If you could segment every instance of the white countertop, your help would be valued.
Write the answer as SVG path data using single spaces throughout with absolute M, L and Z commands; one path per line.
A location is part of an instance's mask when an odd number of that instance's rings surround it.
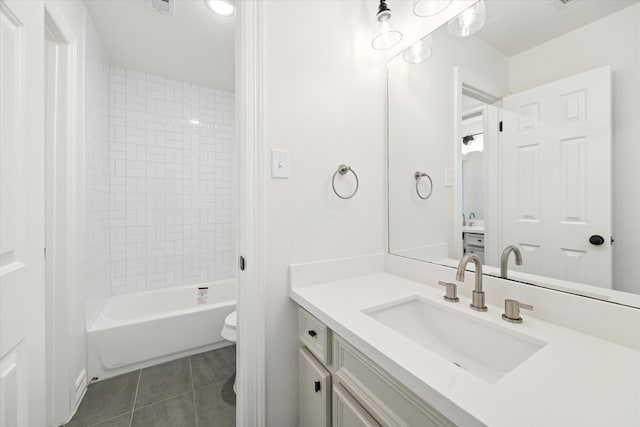
M 511 324 L 501 320 L 502 307 L 489 306 L 489 312 L 481 313 L 469 309 L 469 299 L 462 296 L 459 304 L 446 303 L 442 298 L 443 288 L 426 285 L 386 273 L 379 273 L 338 281 L 294 288 L 290 292 L 291 298 L 322 321 L 419 396 L 458 425 L 520 426 L 559 426 L 640 426 L 640 351 L 562 327 L 523 314 L 524 324 Z M 549 343 L 495 383 L 486 382 L 368 316 L 362 310 L 400 299 L 417 295 L 462 311 L 466 314 Z
M 462 226 L 462 230 L 463 232 L 474 233 L 479 233 L 484 234 L 484 225 L 475 225 L 471 226 Z

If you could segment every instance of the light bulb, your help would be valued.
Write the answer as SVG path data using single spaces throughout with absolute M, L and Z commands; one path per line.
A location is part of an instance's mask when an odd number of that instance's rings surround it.
M 392 16 L 391 11 L 387 7 L 385 1 L 381 1 L 378 13 L 376 14 L 376 18 L 374 26 L 374 35 L 372 39 L 372 47 L 378 50 L 382 50 L 390 48 L 394 46 L 400 42 L 402 38 L 402 33 L 399 31 L 393 28 L 391 21 Z
M 432 38 L 430 35 L 415 43 L 410 47 L 403 52 L 403 58 L 407 63 L 416 64 L 422 63 L 428 60 L 432 55 Z
M 467 37 L 476 33 L 484 26 L 486 18 L 486 8 L 484 0 L 480 0 L 479 2 L 464 11 L 454 19 L 449 22 L 448 27 L 450 34 L 459 37 Z
M 211 10 L 220 15 L 225 16 L 229 16 L 233 15 L 235 11 L 235 7 L 229 1 L 223 0 L 206 0 L 205 2 Z

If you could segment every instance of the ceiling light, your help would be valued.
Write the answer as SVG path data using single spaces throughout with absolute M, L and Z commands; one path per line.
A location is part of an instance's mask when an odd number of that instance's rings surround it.
M 226 0 L 205 0 L 205 2 L 210 9 L 216 13 L 223 16 L 232 16 L 235 12 L 235 7 L 230 1 Z
M 398 44 L 402 38 L 402 33 L 394 28 L 393 28 L 391 20 L 392 17 L 391 10 L 387 7 L 386 0 L 380 0 L 380 4 L 376 16 L 372 43 L 372 47 L 375 49 L 382 50 L 390 48 Z
M 413 11 L 416 16 L 423 17 L 428 17 L 433 16 L 441 12 L 447 8 L 451 4 L 452 0 L 414 0 L 413 5 Z
M 467 37 L 476 33 L 484 26 L 486 18 L 486 6 L 484 0 L 481 0 L 467 9 L 455 18 L 449 22 L 448 27 L 450 34 L 459 37 Z
M 429 35 L 415 43 L 404 51 L 403 55 L 403 59 L 408 63 L 413 64 L 419 64 L 424 62 L 428 60 L 432 55 L 432 37 L 433 36 Z

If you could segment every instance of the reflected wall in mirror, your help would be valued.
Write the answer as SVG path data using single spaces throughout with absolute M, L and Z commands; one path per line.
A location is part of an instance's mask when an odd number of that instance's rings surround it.
M 640 1 L 576 1 L 572 2 L 527 0 L 517 1 L 486 0 L 486 22 L 475 34 L 461 38 L 446 25 L 429 35 L 432 55 L 421 64 L 408 63 L 400 54 L 388 63 L 389 201 L 389 253 L 454 267 L 465 253 L 477 253 L 489 274 L 640 308 L 640 271 L 633 259 L 640 233 L 640 200 L 637 196 L 637 184 L 640 180 L 640 146 L 635 139 L 640 133 L 640 54 Z M 433 192 L 428 199 L 420 198 L 420 192 Z M 430 180 L 420 179 L 416 171 L 429 175 Z

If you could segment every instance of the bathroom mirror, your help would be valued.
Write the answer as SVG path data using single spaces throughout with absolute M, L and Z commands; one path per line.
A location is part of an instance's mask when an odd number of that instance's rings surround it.
M 640 24 L 640 1 L 485 0 L 418 42 L 423 53 L 417 62 L 413 55 L 399 54 L 388 62 L 389 250 L 391 254 L 454 267 L 465 253 L 476 253 L 482 260 L 486 274 L 640 308 L 640 271 L 633 259 L 636 243 L 640 241 L 640 200 L 636 186 L 640 181 L 640 145 L 637 140 L 640 129 Z

